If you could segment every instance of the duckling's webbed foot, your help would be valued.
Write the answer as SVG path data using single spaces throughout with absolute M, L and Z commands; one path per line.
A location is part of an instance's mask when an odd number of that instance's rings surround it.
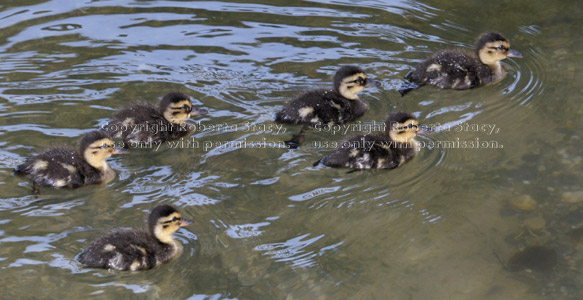
M 40 193 L 40 189 L 38 184 L 37 183 L 33 181 L 32 183 L 32 187 L 33 193 L 35 196 L 36 197 L 38 197 Z
M 132 148 L 131 147 L 132 144 L 129 138 L 125 138 L 123 141 L 122 148 L 127 149 L 128 151 Z
M 295 134 L 297 135 L 293 135 L 291 139 L 283 142 L 287 145 L 288 148 L 292 149 L 296 149 L 303 143 L 304 139 L 303 135 Z
M 293 137 L 289 140 L 283 142 L 291 149 L 296 149 L 302 144 L 304 140 L 304 136 L 307 130 L 311 127 L 307 125 L 303 125 L 299 133 L 292 136 Z
M 385 168 L 386 169 L 393 170 L 391 169 L 397 168 L 400 164 L 399 162 L 393 161 L 392 163 Z
M 128 141 L 124 141 L 122 147 L 123 149 L 127 149 L 129 151 L 131 149 L 130 142 Z

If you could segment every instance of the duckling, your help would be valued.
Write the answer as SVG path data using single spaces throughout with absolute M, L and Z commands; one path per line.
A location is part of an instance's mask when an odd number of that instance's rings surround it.
M 279 123 L 294 124 L 302 124 L 301 132 L 293 136 L 291 140 L 285 142 L 289 148 L 296 148 L 303 142 L 305 132 L 312 127 L 320 127 L 346 123 L 354 120 L 360 117 L 368 110 L 368 103 L 359 99 L 357 95 L 360 92 L 366 87 L 377 85 L 375 81 L 368 79 L 364 71 L 360 68 L 356 66 L 342 66 L 335 74 L 333 79 L 334 85 L 332 90 L 323 89 L 311 90 L 292 100 L 279 112 L 276 115 L 275 121 Z
M 115 230 L 91 243 L 86 250 L 78 254 L 78 261 L 87 267 L 113 269 L 124 271 L 129 270 L 134 271 L 151 269 L 158 265 L 166 263 L 180 255 L 182 251 L 182 244 L 171 236 L 180 228 L 192 224 L 191 220 L 186 219 L 173 207 L 169 205 L 159 205 L 154 208 L 148 216 L 148 230 Z
M 114 147 L 114 143 L 111 137 L 108 133 L 101 131 L 94 131 L 84 135 L 80 140 L 80 144 L 78 149 L 66 146 L 58 146 L 47 149 L 33 157 L 27 158 L 25 162 L 15 168 L 15 174 L 27 177 L 33 181 L 33 188 L 36 195 L 40 186 L 45 186 L 57 188 L 77 188 L 84 185 L 93 184 L 97 184 L 110 181 L 115 177 L 115 172 L 108 165 L 106 161 L 112 154 L 117 154 L 124 153 L 124 150 Z
M 187 95 L 177 92 L 170 92 L 163 97 L 157 107 L 147 103 L 140 103 L 123 109 L 113 115 L 112 119 L 109 123 L 102 127 L 102 130 L 108 132 L 115 138 L 121 138 L 124 142 L 124 147 L 151 145 L 154 143 L 158 144 L 166 141 L 178 139 L 187 135 L 192 131 L 192 124 L 186 123 L 186 120 L 192 116 L 197 116 L 209 112 L 205 109 L 197 109 L 192 107 L 191 101 Z
M 393 169 L 405 163 L 415 156 L 419 151 L 420 146 L 415 139 L 415 135 L 430 132 L 423 126 L 419 125 L 417 119 L 409 113 L 403 112 L 394 112 L 389 114 L 385 122 L 385 132 L 381 133 L 374 133 L 354 136 L 345 140 L 340 143 L 333 153 L 314 163 L 314 167 L 321 163 L 330 167 L 335 167 L 359 169 Z
M 488 32 L 480 35 L 477 41 L 475 54 L 458 49 L 446 50 L 439 51 L 434 54 L 423 62 L 416 66 L 415 70 L 408 73 L 404 78 L 411 83 L 403 85 L 398 89 L 402 96 L 403 96 L 411 90 L 419 87 L 425 84 L 429 84 L 444 88 L 461 90 L 468 89 L 493 83 L 503 78 L 505 71 L 501 65 L 500 61 L 508 57 L 522 58 L 522 53 L 510 48 L 509 42 L 505 37 L 498 33 Z

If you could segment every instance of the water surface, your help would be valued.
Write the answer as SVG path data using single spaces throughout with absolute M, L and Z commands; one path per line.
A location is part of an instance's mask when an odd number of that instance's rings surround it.
M 581 242 L 575 230 L 583 226 L 582 191 L 582 48 L 580 25 L 583 14 L 577 1 L 496 1 L 485 3 L 461 1 L 114 1 L 7 1 L 0 5 L 0 276 L 6 298 L 94 298 L 252 299 L 577 299 L 583 288 Z M 104 124 L 115 110 L 139 100 L 155 102 L 171 89 L 188 93 L 197 105 L 208 108 L 209 114 L 196 120 L 201 128 L 183 144 L 164 144 L 156 151 L 144 149 L 110 160 L 119 177 L 108 184 L 72 190 L 42 189 L 39 197 L 32 196 L 30 182 L 12 175 L 12 168 L 43 147 L 56 143 L 74 144 L 81 135 Z M 184 254 L 168 265 L 146 272 L 127 273 L 82 268 L 74 258 L 89 242 L 110 228 L 143 226 L 148 210 L 160 203 L 175 205 L 196 222 L 175 235 L 184 245 Z M 279 127 L 271 120 L 284 103 L 308 88 L 329 86 L 333 71 L 345 64 L 357 64 L 382 85 L 361 94 L 370 103 L 370 111 L 344 132 L 309 132 L 304 147 L 292 151 L 279 146 L 300 127 Z M 496 85 L 467 91 L 455 91 L 424 87 L 401 98 L 396 90 L 409 70 L 434 50 L 450 47 L 471 48 L 476 37 L 483 31 L 501 31 L 524 56 L 521 60 L 504 60 L 508 75 Z M 435 134 L 420 138 L 426 147 L 409 163 L 393 171 L 353 172 L 311 166 L 331 150 L 324 142 L 332 142 L 381 122 L 392 110 L 406 110 L 437 129 Z M 539 271 L 505 265 L 512 256 L 535 245 L 555 250 L 558 263 L 551 270 Z M 526 195 L 536 202 L 536 209 L 527 211 L 512 206 L 513 200 Z M 479 142 L 480 148 L 459 145 Z

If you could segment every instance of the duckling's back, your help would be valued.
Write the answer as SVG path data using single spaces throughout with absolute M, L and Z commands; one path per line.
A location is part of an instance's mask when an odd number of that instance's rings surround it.
M 59 188 L 63 187 L 74 188 L 79 187 L 85 184 L 93 184 L 101 182 L 101 175 L 100 171 L 88 165 L 83 159 L 77 151 L 67 147 L 54 147 L 26 160 L 24 163 L 16 167 L 15 173 L 19 175 L 28 177 L 37 184 L 41 186 L 47 186 Z
M 169 261 L 172 257 L 173 250 L 171 245 L 161 243 L 144 231 L 140 230 L 117 230 L 95 241 L 84 251 L 78 257 L 79 262 L 88 267 L 123 270 L 139 270 L 150 269 L 159 264 Z
M 350 100 L 343 97 L 334 91 L 322 89 L 309 91 L 289 102 L 281 111 L 277 113 L 275 121 L 280 123 L 299 124 L 308 124 L 312 126 L 319 126 L 331 124 L 342 124 L 356 119 L 363 115 L 368 109 L 368 105 L 363 100 Z
M 492 72 L 490 68 L 482 63 L 475 55 L 459 50 L 444 50 L 436 53 L 428 59 L 417 66 L 415 70 L 406 75 L 406 79 L 419 85 L 430 84 L 443 88 L 456 89 L 470 89 L 491 82 Z
M 321 163 L 329 167 L 362 169 L 393 169 L 404 163 L 413 157 L 416 153 L 416 149 L 408 144 L 397 143 L 387 138 L 386 134 L 381 133 L 375 134 L 360 135 L 344 140 L 334 152 L 322 159 Z
M 154 106 L 146 103 L 140 103 L 124 108 L 114 114 L 108 124 L 102 128 L 116 138 L 124 138 L 131 134 L 137 125 L 143 125 L 143 127 L 138 129 L 150 130 L 149 125 L 154 126 L 164 120 L 163 117 Z
M 185 128 L 168 122 L 155 106 L 145 103 L 140 103 L 135 105 L 125 108 L 114 114 L 111 120 L 103 129 L 111 134 L 115 138 L 121 138 L 124 142 L 134 144 L 158 142 L 162 142 L 182 137 L 190 132 Z

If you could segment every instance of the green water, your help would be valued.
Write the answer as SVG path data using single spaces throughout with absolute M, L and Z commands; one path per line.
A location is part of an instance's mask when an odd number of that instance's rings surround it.
M 103 299 L 120 298 L 157 299 L 578 299 L 583 289 L 583 247 L 577 229 L 583 226 L 582 92 L 583 45 L 580 31 L 583 12 L 578 1 L 424 1 L 230 1 L 28 1 L 4 0 L 0 5 L 0 229 L 0 279 L 3 298 Z M 188 144 L 162 145 L 157 151 L 141 150 L 109 160 L 119 177 L 108 184 L 71 190 L 42 189 L 39 198 L 31 195 L 31 183 L 12 174 L 12 168 L 37 151 L 52 144 L 74 144 L 82 134 L 103 125 L 115 110 L 139 100 L 154 102 L 171 89 L 185 92 L 210 113 L 194 120 L 201 125 Z M 129 273 L 81 268 L 74 258 L 90 241 L 112 228 L 142 226 L 149 209 L 162 202 L 176 206 L 195 223 L 175 234 L 184 245 L 184 253 L 173 262 L 150 271 Z M 361 97 L 369 102 L 370 110 L 346 132 L 309 132 L 304 146 L 295 151 L 277 146 L 300 129 L 296 126 L 275 127 L 274 116 L 284 103 L 306 89 L 329 86 L 332 73 L 343 64 L 357 64 L 382 86 L 364 91 Z M 508 75 L 498 84 L 465 92 L 425 87 L 401 98 L 396 90 L 409 70 L 434 50 L 450 47 L 471 48 L 476 37 L 483 31 L 500 31 L 525 58 L 504 60 Z M 325 145 L 384 119 L 389 111 L 404 110 L 414 113 L 422 123 L 437 126 L 437 133 L 419 138 L 426 145 L 410 163 L 392 171 L 353 172 L 311 166 L 333 150 Z M 551 270 L 510 272 L 505 263 L 517 252 L 539 244 L 555 251 L 559 260 Z M 527 198 L 536 204 L 532 210 L 522 210 L 511 203 Z M 462 147 L 478 140 L 489 147 Z

